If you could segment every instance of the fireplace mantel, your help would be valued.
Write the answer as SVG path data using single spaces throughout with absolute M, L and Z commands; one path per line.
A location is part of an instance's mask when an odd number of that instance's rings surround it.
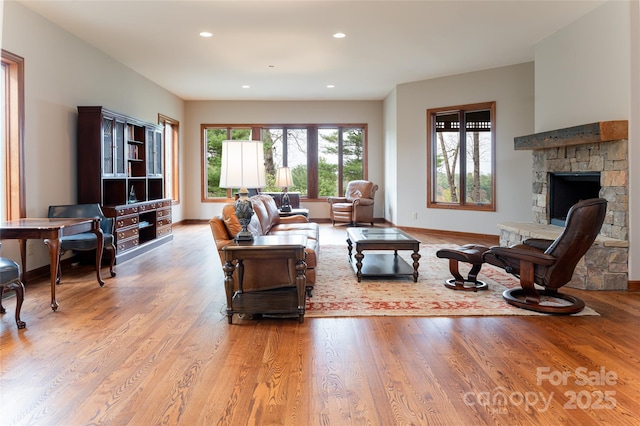
M 517 150 L 535 150 L 562 147 L 593 143 L 609 142 L 628 138 L 628 120 L 617 120 L 615 121 L 606 121 L 593 123 L 561 129 L 538 133 L 514 138 L 514 148 Z

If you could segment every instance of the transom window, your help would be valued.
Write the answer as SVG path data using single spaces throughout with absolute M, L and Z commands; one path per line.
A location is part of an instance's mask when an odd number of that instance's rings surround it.
M 427 110 L 427 143 L 428 159 L 427 206 L 431 208 L 451 208 L 495 211 L 495 102 L 484 103 Z
M 341 195 L 347 183 L 351 180 L 366 178 L 366 124 L 359 125 L 244 125 L 202 125 L 203 169 L 203 201 L 215 201 L 230 199 L 235 189 L 219 188 L 221 164 L 222 140 L 263 140 L 265 155 L 265 169 L 267 184 L 266 188 L 256 188 L 264 191 L 280 192 L 282 188 L 275 186 L 275 176 L 279 167 L 290 167 L 292 172 L 293 186 L 286 188 L 290 192 L 299 192 L 303 198 L 312 199 Z

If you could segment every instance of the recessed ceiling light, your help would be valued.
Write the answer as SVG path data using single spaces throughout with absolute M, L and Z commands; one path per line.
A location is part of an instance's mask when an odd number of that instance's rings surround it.
M 209 38 L 207 37 L 212 37 L 213 34 L 211 32 L 203 31 L 202 33 L 201 31 L 199 35 L 202 37 Z
M 330 84 L 325 87 L 329 88 L 333 88 L 336 86 L 332 84 Z
M 248 89 L 251 87 L 248 85 L 242 85 L 242 88 L 244 89 Z
M 344 33 L 339 32 L 334 34 L 333 33 L 333 37 L 338 39 L 346 37 L 346 34 Z

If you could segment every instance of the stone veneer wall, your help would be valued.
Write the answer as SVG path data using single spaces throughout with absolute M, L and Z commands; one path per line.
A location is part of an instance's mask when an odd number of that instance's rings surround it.
M 578 264 L 572 280 L 568 285 L 577 288 L 595 290 L 609 290 L 628 289 L 628 243 L 629 231 L 628 208 L 628 139 L 540 149 L 533 149 L 533 224 L 548 225 L 532 230 L 524 226 L 519 228 L 509 224 L 500 225 L 500 245 L 507 246 L 518 243 L 524 239 L 532 237 L 545 238 L 542 234 L 548 234 L 547 230 L 556 235 L 560 234 L 562 228 L 549 225 L 549 190 L 550 173 L 559 172 L 600 172 L 601 188 L 599 196 L 608 200 L 607 212 L 601 232 L 601 236 Z
M 601 186 L 600 197 L 608 200 L 607 213 L 601 232 L 604 236 L 628 241 L 628 143 L 626 139 L 609 142 L 594 143 L 564 147 L 542 149 L 533 151 L 533 223 L 549 224 L 548 206 L 549 200 L 549 187 L 550 173 L 565 172 L 601 172 L 600 182 Z

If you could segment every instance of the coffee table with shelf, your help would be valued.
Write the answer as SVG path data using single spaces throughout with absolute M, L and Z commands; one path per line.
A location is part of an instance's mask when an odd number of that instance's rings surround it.
M 395 276 L 409 275 L 413 277 L 413 281 L 417 283 L 420 254 L 419 250 L 420 242 L 408 234 L 396 228 L 389 227 L 381 228 L 349 227 L 347 231 L 347 239 L 349 258 L 356 274 L 359 283 L 363 277 L 374 276 Z M 405 260 L 398 255 L 398 250 L 412 250 L 413 265 L 409 265 Z M 393 250 L 395 253 L 378 253 L 362 254 L 366 250 Z M 356 252 L 354 256 L 356 263 L 352 263 L 352 252 L 354 245 Z
M 229 324 L 232 324 L 232 318 L 234 313 L 255 314 L 297 314 L 300 324 L 304 321 L 306 298 L 306 267 L 305 256 L 306 236 L 292 235 L 290 236 L 256 236 L 253 241 L 245 242 L 232 242 L 222 248 L 226 262 L 223 267 L 225 278 L 224 282 L 227 301 L 227 307 L 226 311 Z M 296 272 L 295 285 L 271 290 L 245 292 L 243 289 L 244 261 L 248 259 L 283 259 L 294 259 Z M 233 272 L 237 269 L 238 289 L 234 292 Z

